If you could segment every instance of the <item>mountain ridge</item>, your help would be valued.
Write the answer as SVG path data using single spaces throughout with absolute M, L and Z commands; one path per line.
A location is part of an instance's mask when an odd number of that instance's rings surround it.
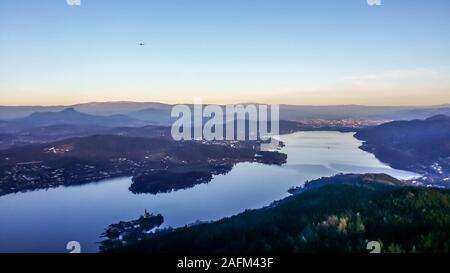
M 372 106 L 352 104 L 342 105 L 302 105 L 280 104 L 281 119 L 291 119 L 296 120 L 316 118 L 335 119 L 347 118 L 391 120 L 402 119 L 424 118 L 438 114 L 450 114 L 450 105 L 445 104 L 426 106 Z M 170 104 L 157 102 L 110 101 L 112 102 L 96 102 L 82 103 L 64 106 L 0 106 L 0 120 L 7 120 L 24 117 L 34 112 L 51 111 L 60 111 L 66 108 L 72 107 L 79 111 L 91 114 L 100 115 L 125 114 L 132 113 L 151 108 L 159 110 L 169 110 L 176 104 Z M 211 104 L 205 103 L 205 105 L 219 105 L 223 106 L 225 104 Z M 238 104 L 249 104 L 247 103 L 235 103 Z M 192 103 L 188 103 L 185 105 L 192 105 Z M 257 105 L 261 103 L 252 103 Z
M 118 114 L 107 116 L 98 116 L 80 112 L 71 106 L 60 111 L 54 111 L 34 112 L 25 117 L 6 121 L 3 121 L 2 127 L 5 132 L 17 132 L 33 128 L 64 124 L 67 125 L 96 125 L 106 127 L 135 126 L 146 125 L 146 123 L 125 115 Z
M 382 161 L 387 163 L 394 167 L 424 174 L 430 182 L 439 182 L 450 177 L 450 116 L 442 115 L 438 115 L 422 120 L 398 121 L 394 121 L 370 128 L 359 130 L 355 135 L 356 138 L 363 141 L 363 144 L 360 148 L 373 154 Z

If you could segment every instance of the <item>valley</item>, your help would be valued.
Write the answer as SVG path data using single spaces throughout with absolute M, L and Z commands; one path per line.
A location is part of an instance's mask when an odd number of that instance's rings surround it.
M 188 226 L 194 229 L 200 225 L 238 214 L 247 209 L 275 208 L 289 201 L 289 194 L 300 195 L 323 188 L 340 186 L 358 188 L 376 182 L 378 190 L 408 186 L 426 186 L 445 187 L 448 167 L 445 141 L 449 131 L 447 116 L 436 116 L 423 121 L 402 121 L 377 124 L 381 121 L 345 120 L 306 120 L 302 122 L 280 120 L 281 143 L 276 151 L 260 151 L 261 140 L 227 141 L 208 141 L 202 140 L 174 141 L 170 134 L 170 127 L 152 124 L 132 123 L 112 123 L 125 119 L 114 116 L 98 118 L 70 109 L 57 112 L 33 114 L 18 121 L 19 126 L 10 121 L 5 126 L 22 129 L 1 134 L 0 145 L 0 202 L 8 202 L 0 216 L 5 216 L 8 210 L 12 208 L 25 219 L 28 212 L 18 209 L 24 197 L 39 198 L 43 204 L 55 204 L 68 194 L 76 202 L 72 204 L 73 213 L 77 214 L 79 201 L 95 203 L 96 211 L 115 217 L 104 217 L 100 214 L 83 211 L 85 215 L 72 219 L 81 224 L 87 219 L 99 219 L 95 231 L 81 229 L 79 234 L 91 253 L 97 251 L 99 246 L 96 239 L 111 222 L 119 222 L 123 230 L 127 226 L 126 221 L 141 211 L 148 209 L 164 218 L 164 223 L 159 223 L 160 227 L 142 237 L 139 230 L 133 231 L 133 236 L 116 241 L 105 250 L 113 250 L 126 244 L 132 249 L 130 242 L 138 239 L 158 240 L 179 232 L 177 228 Z M 58 221 L 54 209 L 45 209 L 51 222 Z M 113 204 L 118 201 L 124 206 L 115 213 Z M 110 125 L 100 125 L 105 119 L 110 119 Z M 24 201 L 23 209 L 29 210 L 28 202 Z M 86 196 L 97 196 L 98 202 Z M 179 208 L 178 201 L 183 203 L 184 209 Z M 57 245 L 52 244 L 50 249 L 57 250 Z M 186 215 L 182 216 L 179 211 L 187 211 Z M 361 176 L 356 173 L 374 173 Z M 12 231 L 3 230 L 4 236 Z M 61 124 L 67 117 L 69 122 Z M 245 121 L 246 130 L 250 124 Z M 333 176 L 342 173 L 347 175 Z M 12 237 L 19 235 L 13 232 Z

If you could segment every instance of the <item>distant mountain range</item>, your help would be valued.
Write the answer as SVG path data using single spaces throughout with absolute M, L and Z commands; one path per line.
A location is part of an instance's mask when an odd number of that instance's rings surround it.
M 108 127 L 133 126 L 143 126 L 148 123 L 123 115 L 117 114 L 109 116 L 98 116 L 79 112 L 73 108 L 67 108 L 63 110 L 55 112 L 35 112 L 23 118 L 4 121 L 0 123 L 0 127 L 3 132 L 17 132 L 34 128 L 58 125 L 80 125 L 91 126 Z
M 286 120 L 294 120 L 299 121 L 311 119 L 326 119 L 330 120 L 337 119 L 375 120 L 400 120 L 421 119 L 440 114 L 450 115 L 450 106 L 448 105 L 433 106 L 427 107 L 395 107 L 373 106 L 348 105 L 334 106 L 302 106 L 280 105 L 280 118 Z
M 6 120 L 26 117 L 27 116 L 35 112 L 45 112 L 52 111 L 54 112 L 61 111 L 67 108 L 72 108 L 78 111 L 94 115 L 102 115 L 106 116 L 110 115 L 121 114 L 138 111 L 148 108 L 161 109 L 170 109 L 171 105 L 151 102 L 133 102 L 121 101 L 119 102 L 95 102 L 79 104 L 64 106 L 60 105 L 52 106 L 0 106 L 0 120 Z
M 157 108 L 147 108 L 137 111 L 128 113 L 128 115 L 117 114 L 106 116 L 83 113 L 73 108 L 66 108 L 60 111 L 51 111 L 35 112 L 25 117 L 10 120 L 0 121 L 0 128 L 1 132 L 0 141 L 0 150 L 15 147 L 22 146 L 30 144 L 51 142 L 68 138 L 104 134 L 143 137 L 171 137 L 170 126 L 176 119 L 170 117 L 171 109 L 160 105 L 156 105 Z M 335 130 L 344 131 L 355 130 L 353 128 L 342 126 L 313 125 L 303 124 L 299 122 L 280 120 L 280 132 L 281 134 L 299 131 L 320 130 Z M 237 120 L 228 124 L 235 127 L 235 132 L 237 132 Z M 248 132 L 249 123 L 247 119 L 245 123 L 246 132 Z
M 398 120 L 421 119 L 440 114 L 450 115 L 450 105 L 444 105 L 421 107 L 370 106 L 352 105 L 324 106 L 315 106 L 287 105 L 280 105 L 280 118 L 286 120 L 301 121 L 311 119 L 325 119 L 329 120 L 340 119 L 390 120 Z M 151 102 L 94 102 L 67 106 L 0 106 L 0 120 L 6 120 L 22 118 L 37 112 L 61 111 L 67 108 L 72 108 L 77 111 L 93 115 L 109 116 L 119 114 L 160 125 L 171 123 L 170 112 L 174 105 Z
M 39 143 L 59 140 L 64 138 L 90 135 L 95 134 L 118 134 L 140 136 L 166 136 L 170 134 L 170 127 L 176 119 L 171 117 L 172 105 L 158 103 L 109 102 L 105 103 L 91 103 L 75 105 L 71 107 L 58 110 L 61 106 L 43 107 L 10 107 L 0 106 L 0 130 L 1 134 L 0 149 L 26 145 L 32 143 Z M 450 106 L 446 105 L 424 108 L 392 107 L 374 107 L 353 105 L 343 106 L 302 106 L 280 105 L 280 134 L 299 131 L 322 130 L 353 131 L 392 119 L 406 119 L 410 117 L 427 117 L 432 114 L 439 113 L 450 114 Z M 361 120 L 370 120 L 375 121 L 370 123 L 349 121 L 340 122 L 342 119 Z M 37 110 L 24 117 L 9 119 L 5 118 L 24 114 L 33 110 Z M 155 127 L 165 127 L 154 133 Z M 340 120 L 337 124 L 334 120 Z M 146 128 L 137 127 L 151 126 Z M 209 120 L 204 118 L 203 122 Z
M 388 163 L 394 167 L 413 171 L 435 176 L 439 179 L 450 175 L 450 116 L 438 115 L 424 120 L 396 121 L 387 123 L 371 128 L 361 130 L 354 136 L 365 142 L 361 149 L 374 153 L 381 160 Z

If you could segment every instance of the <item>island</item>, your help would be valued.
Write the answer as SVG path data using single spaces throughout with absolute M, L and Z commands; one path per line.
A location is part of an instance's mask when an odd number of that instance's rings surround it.
M 144 214 L 138 219 L 126 222 L 122 221 L 116 224 L 111 224 L 101 236 L 107 238 L 101 242 L 100 249 L 104 251 L 115 247 L 127 245 L 131 243 L 139 241 L 145 238 L 151 234 L 154 229 L 160 227 L 164 220 L 163 216 L 160 214 L 155 215 L 148 212 L 145 208 Z

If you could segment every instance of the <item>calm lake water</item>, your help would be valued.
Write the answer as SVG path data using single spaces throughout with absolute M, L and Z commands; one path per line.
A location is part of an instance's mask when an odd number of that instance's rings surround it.
M 283 166 L 270 166 L 253 163 L 241 163 L 235 166 L 231 172 L 225 175 L 215 176 L 209 184 L 203 184 L 189 189 L 155 195 L 145 194 L 135 195 L 128 190 L 132 178 L 111 179 L 82 186 L 66 187 L 7 195 L 0 198 L 0 252 L 68 252 L 65 248 L 68 241 L 77 241 L 81 243 L 82 252 L 98 252 L 99 236 L 109 224 L 138 218 L 146 209 L 154 213 L 161 213 L 165 220 L 163 226 L 179 227 L 199 220 L 204 221 L 216 220 L 237 214 L 247 209 L 260 208 L 287 196 L 289 187 L 302 185 L 305 181 L 344 172 L 361 173 L 373 172 L 386 173 L 398 178 L 410 178 L 418 175 L 413 173 L 393 169 L 377 160 L 373 155 L 358 149 L 361 143 L 353 137 L 353 133 L 325 132 L 300 132 L 280 137 L 287 145 L 282 151 L 288 154 L 288 163 Z

